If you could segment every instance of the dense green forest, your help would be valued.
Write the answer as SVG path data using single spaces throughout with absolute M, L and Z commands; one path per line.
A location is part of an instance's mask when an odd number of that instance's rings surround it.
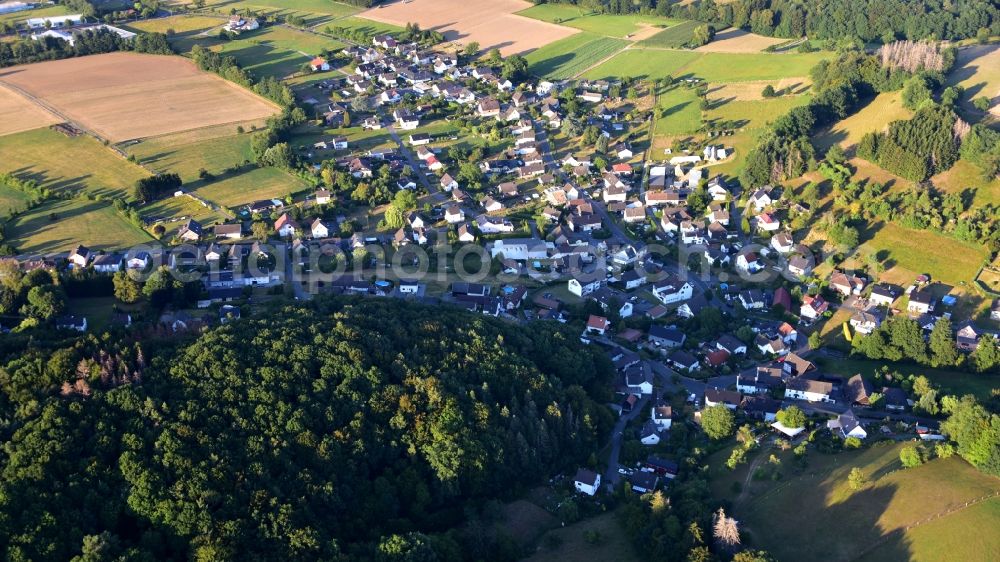
M 257 317 L 221 326 L 185 342 L 138 336 L 91 336 L 78 340 L 29 340 L 13 335 L 0 344 L 0 432 L 5 443 L 0 458 L 0 544 L 7 560 L 163 560 L 460 560 L 513 558 L 494 537 L 467 528 L 484 501 L 512 497 L 550 476 L 586 464 L 613 422 L 604 402 L 612 369 L 606 358 L 557 323 L 509 324 L 456 310 L 377 300 L 319 299 L 308 306 L 278 306 Z
M 733 2 L 709 0 L 682 3 L 670 0 L 535 0 L 535 3 L 562 3 L 575 5 L 598 12 L 617 14 L 638 12 L 665 15 L 714 23 L 719 27 L 734 26 L 759 34 L 792 38 L 807 36 L 820 39 L 856 38 L 864 41 L 890 42 L 897 39 L 962 39 L 1000 33 L 1000 5 L 994 0 L 741 0 Z

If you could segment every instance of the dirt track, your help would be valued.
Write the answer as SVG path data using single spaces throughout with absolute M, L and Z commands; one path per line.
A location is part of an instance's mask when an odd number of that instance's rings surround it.
M 193 128 L 258 119 L 278 112 L 277 106 L 258 96 L 219 77 L 199 71 L 191 61 L 180 57 L 123 53 L 110 53 L 13 67 L 0 71 L 0 82 L 7 83 L 37 98 L 83 126 L 114 142 L 188 130 Z M 34 104 L 38 127 L 53 122 L 43 120 L 49 114 Z M 0 94 L 0 113 L 7 103 Z M 4 134 L 6 128 L 0 125 L 0 134 Z M 22 124 L 22 129 L 35 127 Z M 21 103 L 32 103 L 22 98 Z

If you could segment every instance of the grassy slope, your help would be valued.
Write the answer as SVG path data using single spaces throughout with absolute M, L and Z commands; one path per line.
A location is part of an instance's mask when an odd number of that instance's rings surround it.
M 518 15 L 575 28 L 585 31 L 610 37 L 623 38 L 627 35 L 638 31 L 642 25 L 663 26 L 670 26 L 678 24 L 677 20 L 650 15 L 631 14 L 627 15 L 588 14 L 585 10 L 564 4 L 541 4 L 519 12 Z
M 905 375 L 923 375 L 941 387 L 944 393 L 957 395 L 974 394 L 981 400 L 988 400 L 993 388 L 1000 388 L 1000 377 L 971 374 L 963 372 L 938 369 L 916 365 L 902 364 L 887 364 L 890 369 Z M 852 376 L 859 373 L 869 380 L 876 381 L 876 375 L 886 363 L 872 360 L 850 358 L 822 362 L 821 366 L 825 371 L 844 376 Z M 874 387 L 879 388 L 883 386 L 882 382 L 875 382 Z
M 20 176 L 34 179 L 53 190 L 85 191 L 92 194 L 113 197 L 130 198 L 132 187 L 137 180 L 148 175 L 145 171 L 121 158 L 92 138 L 84 135 L 72 138 L 46 128 L 0 137 L 0 171 L 15 173 Z
M 658 107 L 665 110 L 664 116 L 657 116 L 654 134 L 668 136 L 687 134 L 695 132 L 700 125 L 701 113 L 699 105 L 699 100 L 694 89 L 686 88 L 679 86 L 675 86 L 669 90 L 658 95 L 657 100 Z
M 659 32 L 653 36 L 639 42 L 639 46 L 649 47 L 670 48 L 679 48 L 685 45 L 692 39 L 694 29 L 701 25 L 700 22 L 690 21 L 686 21 Z
M 239 39 L 223 43 L 218 47 L 221 52 L 235 56 L 241 65 L 258 76 L 269 76 L 281 78 L 299 71 L 304 63 L 324 49 L 338 49 L 344 47 L 343 43 L 325 37 L 285 28 L 269 27 L 260 31 L 247 34 Z
M 528 54 L 526 58 L 529 64 L 529 70 L 535 75 L 560 79 L 571 77 L 586 69 L 627 46 L 628 42 L 624 40 L 598 36 L 594 34 L 585 32 L 576 34 L 549 44 Z
M 889 223 L 874 226 L 875 232 L 864 242 L 867 248 L 886 252 L 893 268 L 888 268 L 883 278 L 895 282 L 907 282 L 920 273 L 928 273 L 936 280 L 953 285 L 972 280 L 987 255 L 986 247 L 980 245 L 967 243 L 929 231 L 916 231 Z M 896 274 L 894 279 L 893 269 L 901 269 Z
M 852 115 L 832 126 L 818 135 L 815 140 L 819 148 L 824 151 L 835 143 L 839 143 L 844 148 L 850 148 L 857 144 L 867 132 L 882 131 L 891 121 L 908 119 L 913 113 L 901 105 L 901 92 L 890 92 L 879 95 L 864 107 Z
M 829 53 L 821 52 L 801 54 L 725 53 L 706 53 L 678 50 L 640 49 L 627 50 L 587 73 L 587 78 L 603 78 L 623 76 L 646 78 L 661 78 L 667 75 L 675 77 L 695 77 L 711 82 L 735 82 L 761 80 L 774 80 L 782 78 L 807 76 L 810 69 L 819 61 L 829 57 Z
M 915 530 L 905 531 L 906 527 L 944 510 L 963 505 L 967 501 L 1000 490 L 1000 480 L 980 473 L 958 458 L 933 461 L 915 469 L 899 470 L 898 452 L 900 444 L 829 456 L 810 452 L 808 466 L 803 474 L 796 474 L 786 460 L 782 468 L 786 475 L 782 482 L 752 481 L 749 499 L 738 506 L 735 512 L 756 545 L 769 550 L 778 560 L 793 560 L 807 557 L 828 560 L 852 560 L 874 546 L 880 545 L 874 558 L 868 551 L 868 559 L 884 561 L 930 559 L 945 546 L 955 560 L 987 560 L 985 553 L 1000 548 L 1000 535 L 987 531 L 1000 525 L 1000 519 L 991 518 L 998 510 L 986 509 L 978 519 L 976 511 L 960 511 Z M 861 467 L 874 481 L 867 490 L 852 492 L 847 485 L 847 475 L 854 466 Z M 931 534 L 937 538 L 929 543 L 922 538 L 936 526 L 952 527 L 966 525 L 964 535 L 980 537 L 973 541 L 964 541 L 960 535 Z
M 137 157 L 139 161 L 157 171 L 167 171 L 179 173 L 185 183 L 198 179 L 198 171 L 203 168 L 211 173 L 216 174 L 227 168 L 251 159 L 250 144 L 250 133 L 237 134 L 234 126 L 226 125 L 149 139 L 137 144 L 129 146 L 126 150 Z
M 563 541 L 554 550 L 542 546 L 532 557 L 526 558 L 526 562 L 537 562 L 557 560 L 561 562 L 587 562 L 611 560 L 619 562 L 629 562 L 641 560 L 628 540 L 615 516 L 614 512 L 603 514 L 560 529 L 549 532 Z M 602 539 L 596 544 L 589 544 L 584 537 L 586 531 L 597 531 Z
M 19 210 L 24 208 L 29 200 L 28 196 L 22 192 L 0 185 L 0 213 L 5 215 L 14 210 Z
M 153 241 L 151 236 L 128 223 L 115 212 L 107 202 L 74 199 L 70 200 L 53 200 L 13 219 L 7 223 L 6 231 L 7 239 L 22 253 L 45 253 L 67 251 L 77 244 L 83 244 L 95 249 L 126 248 L 132 245 Z M 57 221 L 50 220 L 50 213 L 56 213 Z
M 305 182 L 280 170 L 273 168 L 258 168 L 233 176 L 227 177 L 196 190 L 197 195 L 223 206 L 230 207 L 237 207 L 258 200 L 268 198 L 283 198 L 289 194 L 303 190 L 306 186 Z

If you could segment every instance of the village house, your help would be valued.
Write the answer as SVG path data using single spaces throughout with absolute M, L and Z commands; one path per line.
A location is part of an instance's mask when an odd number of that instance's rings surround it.
M 586 325 L 586 333 L 593 334 L 604 335 L 607 330 L 610 326 L 610 322 L 606 317 L 595 315 L 590 315 Z
M 599 289 L 603 286 L 603 280 L 599 278 L 589 280 L 585 278 L 573 277 L 567 283 L 567 288 L 570 293 L 582 298 L 588 296 Z
M 842 272 L 836 271 L 831 274 L 829 283 L 830 287 L 845 297 L 853 295 L 860 295 L 866 286 L 866 282 L 863 278 L 856 276 L 850 276 Z
M 200 240 L 203 235 L 203 229 L 201 224 L 193 219 L 189 219 L 186 224 L 179 229 L 177 236 L 178 239 L 187 242 L 192 242 Z
M 671 276 L 653 283 L 652 290 L 652 295 L 664 304 L 672 304 L 692 298 L 693 288 L 691 284 L 675 276 Z
M 800 307 L 800 316 L 810 319 L 816 319 L 822 316 L 829 308 L 829 303 L 819 295 L 815 296 L 805 295 L 802 298 L 802 303 Z
M 655 345 L 670 349 L 679 347 L 683 345 L 686 339 L 685 334 L 677 328 L 672 326 L 665 326 L 658 324 L 652 324 L 648 330 L 648 340 Z
M 844 393 L 846 398 L 851 404 L 865 407 L 870 406 L 870 398 L 874 391 L 870 382 L 869 382 L 859 374 L 856 374 L 848 380 Z
M 651 413 L 651 421 L 661 430 L 669 430 L 672 424 L 672 409 L 669 403 L 661 398 L 652 408 Z
M 288 213 L 284 213 L 274 224 L 274 231 L 281 237 L 290 237 L 294 235 L 297 230 L 299 230 L 299 224 L 293 219 L 292 219 Z
M 855 311 L 852 315 L 849 321 L 850 325 L 858 333 L 864 335 L 872 334 L 881 324 L 882 318 L 877 309 L 872 309 L 867 311 Z
M 737 391 L 732 391 L 714 388 L 706 388 L 704 392 L 704 407 L 707 408 L 718 405 L 722 405 L 731 410 L 735 410 L 741 402 L 741 394 Z
M 681 350 L 674 350 L 668 357 L 667 362 L 672 366 L 679 371 L 691 373 L 697 370 L 700 364 L 697 358 L 685 351 Z
M 598 490 L 600 486 L 601 479 L 600 475 L 590 470 L 581 468 L 577 472 L 574 478 L 574 486 L 577 492 L 585 494 L 589 496 L 594 496 Z
M 242 224 L 238 223 L 234 223 L 230 224 L 222 224 L 214 226 L 214 233 L 216 237 L 221 239 L 238 240 L 242 237 Z
M 833 390 L 832 383 L 798 377 L 790 379 L 786 384 L 785 398 L 803 400 L 810 402 L 816 402 L 833 403 L 834 401 L 830 396 Z
M 869 302 L 876 306 L 880 306 L 891 307 L 898 296 L 898 292 L 894 287 L 887 285 L 881 284 L 873 287 L 869 297 Z
M 457 205 L 451 205 L 446 209 L 444 217 L 447 223 L 452 224 L 456 224 L 465 221 L 465 214 L 461 207 Z

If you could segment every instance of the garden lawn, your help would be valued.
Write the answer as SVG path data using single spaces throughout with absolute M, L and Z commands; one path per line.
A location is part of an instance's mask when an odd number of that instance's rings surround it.
M 953 512 L 920 527 L 907 527 L 1000 490 L 1000 479 L 982 474 L 958 457 L 934 460 L 916 468 L 902 469 L 897 456 L 903 443 L 829 455 L 810 450 L 807 457 L 809 464 L 804 473 L 796 473 L 787 461 L 782 463 L 783 481 L 754 484 L 764 488 L 753 499 L 737 507 L 735 514 L 756 546 L 768 550 L 779 560 L 815 559 L 820 552 L 822 560 L 839 561 L 854 560 L 863 555 L 865 559 L 882 561 L 939 560 L 936 554 L 949 552 L 943 559 L 960 560 L 990 560 L 986 553 L 1000 550 L 1000 534 L 993 532 L 1000 523 L 1000 510 L 996 509 L 997 498 L 979 508 Z M 852 491 L 847 484 L 847 476 L 852 467 L 860 467 L 873 481 L 865 490 Z M 959 531 L 955 534 L 934 532 L 934 528 Z
M 699 128 L 701 119 L 700 100 L 693 89 L 675 85 L 670 89 L 657 95 L 657 103 L 658 109 L 654 131 L 655 135 L 673 136 L 693 133 Z
M 820 359 L 818 361 L 822 369 L 833 374 L 849 377 L 861 373 L 867 380 L 875 381 L 875 375 L 885 366 L 904 375 L 924 375 L 935 384 L 940 386 L 944 394 L 962 395 L 972 394 L 982 401 L 989 400 L 993 388 L 1000 388 L 1000 377 L 934 368 L 911 364 L 897 364 L 874 360 L 851 358 L 847 359 L 827 360 Z M 874 386 L 876 391 L 885 385 L 881 382 L 875 382 Z
M 626 47 L 629 43 L 624 40 L 604 37 L 589 33 L 579 33 L 563 39 L 558 40 L 532 52 L 526 56 L 530 72 L 538 76 L 559 79 L 571 78 Z
M 234 56 L 243 67 L 261 77 L 270 76 L 280 79 L 300 71 L 301 67 L 324 49 L 337 50 L 343 48 L 344 44 L 336 40 L 302 31 L 274 26 L 241 35 L 239 39 L 221 43 L 217 49 L 226 54 Z
M 620 53 L 602 64 L 586 72 L 583 77 L 590 79 L 613 79 L 625 76 L 634 78 L 651 79 L 658 79 L 670 75 L 676 77 L 688 74 L 681 71 L 694 61 L 706 55 L 689 51 L 629 49 Z
M 24 179 L 33 179 L 55 192 L 70 191 L 74 193 L 82 191 L 94 195 L 127 199 L 131 198 L 132 188 L 136 181 L 150 174 L 121 157 L 91 137 L 83 135 L 72 138 L 49 129 L 44 128 L 0 137 L 0 171 L 13 173 Z
M 237 134 L 235 125 L 224 125 L 180 133 L 151 138 L 125 148 L 130 155 L 134 155 L 143 164 L 159 172 L 174 172 L 179 174 L 185 183 L 197 180 L 201 168 L 217 176 L 226 169 L 252 159 L 250 148 L 251 133 L 249 124 L 245 126 L 246 134 Z
M 622 38 L 648 27 L 664 27 L 677 25 L 680 21 L 653 15 L 631 14 L 622 15 L 602 14 L 596 14 L 580 8 L 563 4 L 541 4 L 516 13 L 518 15 L 575 28 L 585 31 L 610 37 Z
M 275 168 L 255 168 L 245 172 L 223 178 L 197 189 L 196 195 L 225 207 L 235 208 L 262 199 L 283 198 L 288 195 L 304 190 L 307 186 L 306 182 L 283 171 Z
M 96 249 L 125 249 L 137 244 L 153 242 L 153 238 L 142 230 L 132 225 L 114 211 L 110 203 L 80 199 L 58 199 L 50 201 L 12 219 L 6 226 L 6 241 L 14 246 L 22 253 L 51 253 L 67 251 L 80 244 Z

